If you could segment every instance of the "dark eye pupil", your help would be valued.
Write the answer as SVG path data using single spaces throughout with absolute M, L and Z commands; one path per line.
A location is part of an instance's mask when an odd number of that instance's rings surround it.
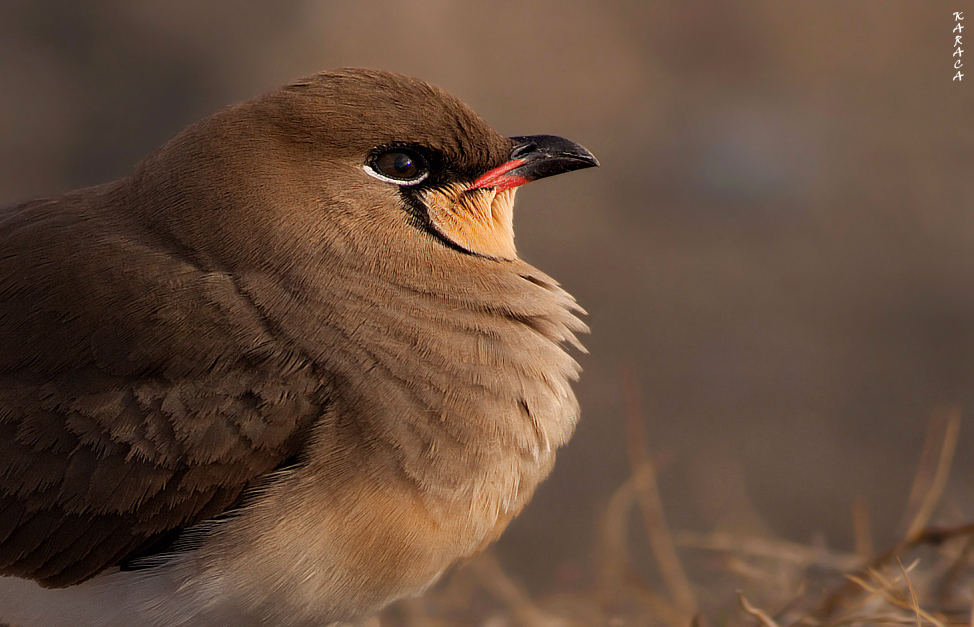
M 407 180 L 415 177 L 421 174 L 421 166 L 418 158 L 405 152 L 397 151 L 392 151 L 381 154 L 375 161 L 376 169 L 386 176 L 396 179 Z

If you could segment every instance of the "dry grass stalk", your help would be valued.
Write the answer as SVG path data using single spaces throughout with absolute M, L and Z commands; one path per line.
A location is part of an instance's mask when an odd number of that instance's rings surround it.
M 696 614 L 697 602 L 670 533 L 663 510 L 654 469 L 650 459 L 638 388 L 630 372 L 624 378 L 626 386 L 625 395 L 626 405 L 625 412 L 628 454 L 633 471 L 633 479 L 648 538 L 658 566 L 667 587 L 675 603 L 689 618 Z
M 741 608 L 750 615 L 756 617 L 764 627 L 779 627 L 778 623 L 766 613 L 750 604 L 750 603 L 741 592 L 738 592 L 738 598 Z
M 904 569 L 901 562 L 902 577 L 898 576 L 894 579 L 888 578 L 878 571 L 870 571 L 871 577 L 876 580 L 878 584 L 873 584 L 862 578 L 855 576 L 849 576 L 850 580 L 856 583 L 873 596 L 880 597 L 890 606 L 906 611 L 907 615 L 898 617 L 900 623 L 915 622 L 918 627 L 922 627 L 924 620 L 936 627 L 946 627 L 945 621 L 920 607 L 919 602 L 908 573 L 908 569 Z M 876 617 L 861 617 L 860 621 L 876 620 Z M 901 589 L 900 582 L 904 582 L 906 590 Z M 888 622 L 891 617 L 884 617 L 884 622 Z M 910 593 L 906 599 L 906 591 Z M 915 567 L 915 562 L 909 570 Z
M 865 561 L 871 558 L 874 554 L 874 547 L 871 535 L 868 508 L 868 504 L 865 498 L 861 496 L 854 501 L 852 513 L 855 548 L 858 557 Z
M 933 479 L 943 447 L 944 435 L 947 419 L 947 413 L 941 410 L 934 410 L 929 418 L 919 459 L 904 510 L 904 518 L 902 522 L 904 533 L 914 524 Z
M 862 560 L 857 556 L 833 552 L 782 540 L 739 536 L 724 532 L 715 532 L 707 534 L 693 532 L 682 531 L 674 533 L 674 537 L 678 545 L 713 551 L 723 551 L 751 557 L 755 557 L 787 563 L 800 568 L 818 567 L 838 571 L 847 571 L 861 566 Z
M 629 560 L 629 519 L 631 510 L 636 498 L 635 482 L 631 477 L 613 495 L 601 519 L 599 526 L 600 547 L 598 565 L 598 592 L 599 604 L 607 613 L 628 593 L 635 594 L 661 622 L 671 627 L 684 627 L 687 623 L 685 613 L 641 582 L 633 572 Z
M 953 408 L 947 416 L 941 444 L 934 472 L 927 485 L 923 486 L 920 492 L 923 496 L 920 500 L 920 505 L 906 533 L 907 538 L 914 536 L 927 526 L 946 486 L 958 438 L 960 423 L 960 411 Z M 921 483 L 915 480 L 914 489 Z M 920 477 L 919 470 L 916 478 Z
M 904 567 L 899 557 L 897 557 L 897 562 L 903 575 L 903 578 L 906 582 L 910 594 L 911 608 L 916 617 L 917 627 L 922 627 L 921 615 L 926 614 L 920 607 L 916 593 L 907 571 Z

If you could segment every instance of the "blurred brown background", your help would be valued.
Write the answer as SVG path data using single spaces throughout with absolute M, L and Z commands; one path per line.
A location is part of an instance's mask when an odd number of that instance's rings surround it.
M 381 67 L 424 78 L 457 94 L 504 134 L 560 134 L 585 144 L 604 166 L 522 189 L 516 223 L 521 255 L 562 281 L 590 312 L 584 375 L 578 387 L 584 419 L 550 480 L 498 546 L 504 566 L 538 592 L 581 579 L 591 558 L 593 519 L 627 475 L 622 393 L 625 376 L 637 380 L 653 452 L 668 462 L 659 474 L 664 502 L 673 528 L 771 533 L 805 543 L 819 532 L 832 547 L 851 545 L 851 502 L 864 496 L 879 542 L 902 531 L 902 512 L 930 414 L 956 405 L 966 414 L 948 498 L 954 519 L 974 519 L 974 77 L 974 28 L 966 80 L 952 81 L 954 11 L 963 10 L 974 27 L 974 5 L 965 1 L 866 0 L 742 1 L 738 2 L 593 0 L 458 2 L 439 0 L 384 2 L 133 0 L 0 1 L 0 204 L 114 179 L 187 124 L 230 102 L 243 100 L 314 71 L 343 66 Z

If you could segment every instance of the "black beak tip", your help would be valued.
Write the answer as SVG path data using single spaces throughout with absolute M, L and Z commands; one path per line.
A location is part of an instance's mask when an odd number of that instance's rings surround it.
M 596 157 L 589 151 L 583 147 L 579 145 L 579 147 L 584 153 L 579 155 L 578 159 L 585 163 L 580 167 L 584 168 L 593 167 L 600 167 L 600 163 Z
M 530 181 L 570 171 L 600 166 L 599 161 L 590 151 L 575 142 L 561 137 L 548 135 L 511 137 L 515 144 L 510 154 L 510 160 L 525 159 L 525 164 L 517 169 L 524 172 Z

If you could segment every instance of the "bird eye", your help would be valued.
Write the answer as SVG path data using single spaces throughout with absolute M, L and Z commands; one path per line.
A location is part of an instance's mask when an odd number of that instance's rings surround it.
M 379 154 L 371 160 L 370 165 L 371 171 L 376 177 L 386 181 L 398 184 L 413 185 L 418 183 L 425 179 L 428 174 L 426 163 L 422 156 L 412 150 L 397 148 Z

